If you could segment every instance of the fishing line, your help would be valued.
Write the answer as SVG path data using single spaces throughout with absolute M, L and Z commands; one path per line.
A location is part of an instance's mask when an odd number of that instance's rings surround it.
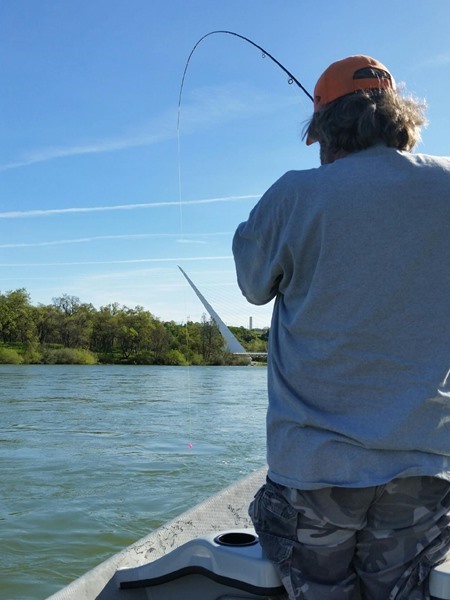
M 231 31 L 223 30 L 216 30 L 208 33 L 201 37 L 193 47 L 186 61 L 181 81 L 178 100 L 177 119 L 177 146 L 178 180 L 179 212 L 180 234 L 181 241 L 184 241 L 184 233 L 182 193 L 181 155 L 180 132 L 180 128 L 182 97 L 185 82 L 188 69 L 192 56 L 202 41 L 213 35 L 222 34 L 233 36 L 238 38 L 248 43 L 262 52 L 262 59 L 267 57 L 279 67 L 288 77 L 288 85 L 295 83 L 308 97 L 313 102 L 313 98 L 297 78 L 279 61 L 270 53 L 262 47 L 247 37 Z M 187 385 L 188 395 L 189 429 L 188 434 L 189 440 L 192 438 L 192 413 L 191 396 L 190 369 L 188 365 L 188 381 Z M 189 356 L 190 350 L 189 341 L 188 320 L 188 316 L 186 319 L 186 351 Z M 186 292 L 186 287 L 184 287 L 184 297 L 185 313 L 187 316 Z M 191 441 L 188 441 L 188 448 L 192 449 L 193 446 Z
M 177 153 L 178 175 L 178 189 L 179 211 L 179 219 L 180 241 L 184 241 L 183 205 L 182 200 L 182 188 L 181 165 L 180 138 L 180 104 L 178 108 L 177 125 Z M 188 363 L 187 374 L 187 381 L 186 386 L 188 397 L 188 437 L 187 446 L 190 450 L 193 448 L 192 441 L 192 411 L 191 388 L 190 367 Z M 186 352 L 186 357 L 189 362 L 190 344 L 188 326 L 189 317 L 188 317 L 186 293 L 186 286 L 183 286 L 183 296 L 184 314 L 186 317 L 185 330 Z

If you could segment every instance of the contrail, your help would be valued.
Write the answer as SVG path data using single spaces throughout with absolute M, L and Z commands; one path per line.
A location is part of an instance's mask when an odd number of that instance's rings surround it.
M 66 262 L 33 263 L 0 263 L 0 267 L 4 268 L 9 267 L 17 268 L 18 267 L 39 267 L 60 266 L 64 267 L 69 266 L 105 265 L 122 264 L 137 264 L 148 263 L 165 262 L 206 261 L 229 260 L 233 258 L 232 254 L 223 256 L 208 256 L 186 257 L 162 258 L 149 258 L 105 261 L 88 261 Z
M 237 119 L 252 118 L 278 111 L 298 102 L 297 98 L 279 98 L 274 94 L 262 92 L 249 85 L 244 86 L 240 83 L 201 87 L 191 94 L 191 103 L 184 106 L 183 132 L 187 134 L 201 131 L 216 123 L 223 124 Z M 140 147 L 145 147 L 176 138 L 176 110 L 168 109 L 146 122 L 138 124 L 131 129 L 117 135 L 84 143 L 74 144 L 70 146 L 51 146 L 37 149 L 8 162 L 0 165 L 0 172 L 65 158 L 114 152 Z M 245 101 L 251 97 L 253 102 Z
M 210 204 L 214 203 L 240 201 L 243 200 L 250 200 L 260 198 L 260 195 L 251 195 L 229 196 L 217 198 L 160 202 L 128 204 L 107 206 L 83 207 L 74 207 L 55 209 L 39 209 L 23 211 L 16 211 L 0 212 L 0 219 L 10 219 L 44 217 L 58 215 L 113 211 L 155 208 L 172 206 Z
M 213 232 L 211 233 L 195 233 L 185 234 L 188 238 L 179 239 L 180 233 L 146 233 L 126 234 L 112 235 L 94 236 L 82 238 L 71 238 L 58 240 L 37 242 L 26 242 L 8 243 L 0 244 L 0 249 L 28 248 L 29 247 L 42 247 L 64 245 L 90 243 L 98 241 L 125 240 L 130 240 L 156 238 L 175 238 L 177 242 L 184 243 L 207 243 L 195 238 L 207 238 L 211 237 L 232 235 L 234 232 Z

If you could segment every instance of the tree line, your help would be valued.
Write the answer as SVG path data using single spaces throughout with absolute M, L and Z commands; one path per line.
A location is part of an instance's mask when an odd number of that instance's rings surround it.
M 92 304 L 81 302 L 78 297 L 64 294 L 47 305 L 33 305 L 25 288 L 0 293 L 0 363 L 90 364 L 105 363 L 174 365 L 214 365 L 247 363 L 247 360 L 227 353 L 223 339 L 214 321 L 203 315 L 201 322 L 178 324 L 173 321 L 163 322 L 141 306 L 131 308 L 114 303 L 96 309 Z M 268 330 L 249 330 L 243 327 L 229 327 L 248 352 L 267 352 Z

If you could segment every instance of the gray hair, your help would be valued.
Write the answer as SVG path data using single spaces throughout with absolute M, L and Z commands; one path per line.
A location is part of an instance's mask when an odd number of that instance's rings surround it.
M 426 103 L 411 97 L 404 97 L 394 90 L 359 91 L 340 98 L 332 102 L 314 114 L 305 128 L 304 136 L 320 142 L 324 147 L 335 152 L 342 150 L 350 153 L 368 148 L 378 143 L 383 142 L 389 147 L 410 151 L 420 140 L 420 128 L 426 124 L 425 111 Z

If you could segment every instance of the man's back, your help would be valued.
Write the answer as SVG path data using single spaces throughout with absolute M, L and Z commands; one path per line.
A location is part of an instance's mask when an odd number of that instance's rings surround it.
M 278 292 L 271 329 L 269 376 L 268 444 L 269 477 L 280 484 L 306 489 L 335 485 L 364 487 L 379 484 L 399 476 L 437 475 L 446 470 L 450 447 L 450 425 L 446 421 L 448 399 L 437 391 L 450 367 L 450 273 L 444 261 L 450 254 L 450 160 L 405 153 L 379 145 L 311 171 L 288 172 L 266 193 L 249 222 L 238 229 L 234 245 L 239 283 L 248 300 L 262 304 Z

